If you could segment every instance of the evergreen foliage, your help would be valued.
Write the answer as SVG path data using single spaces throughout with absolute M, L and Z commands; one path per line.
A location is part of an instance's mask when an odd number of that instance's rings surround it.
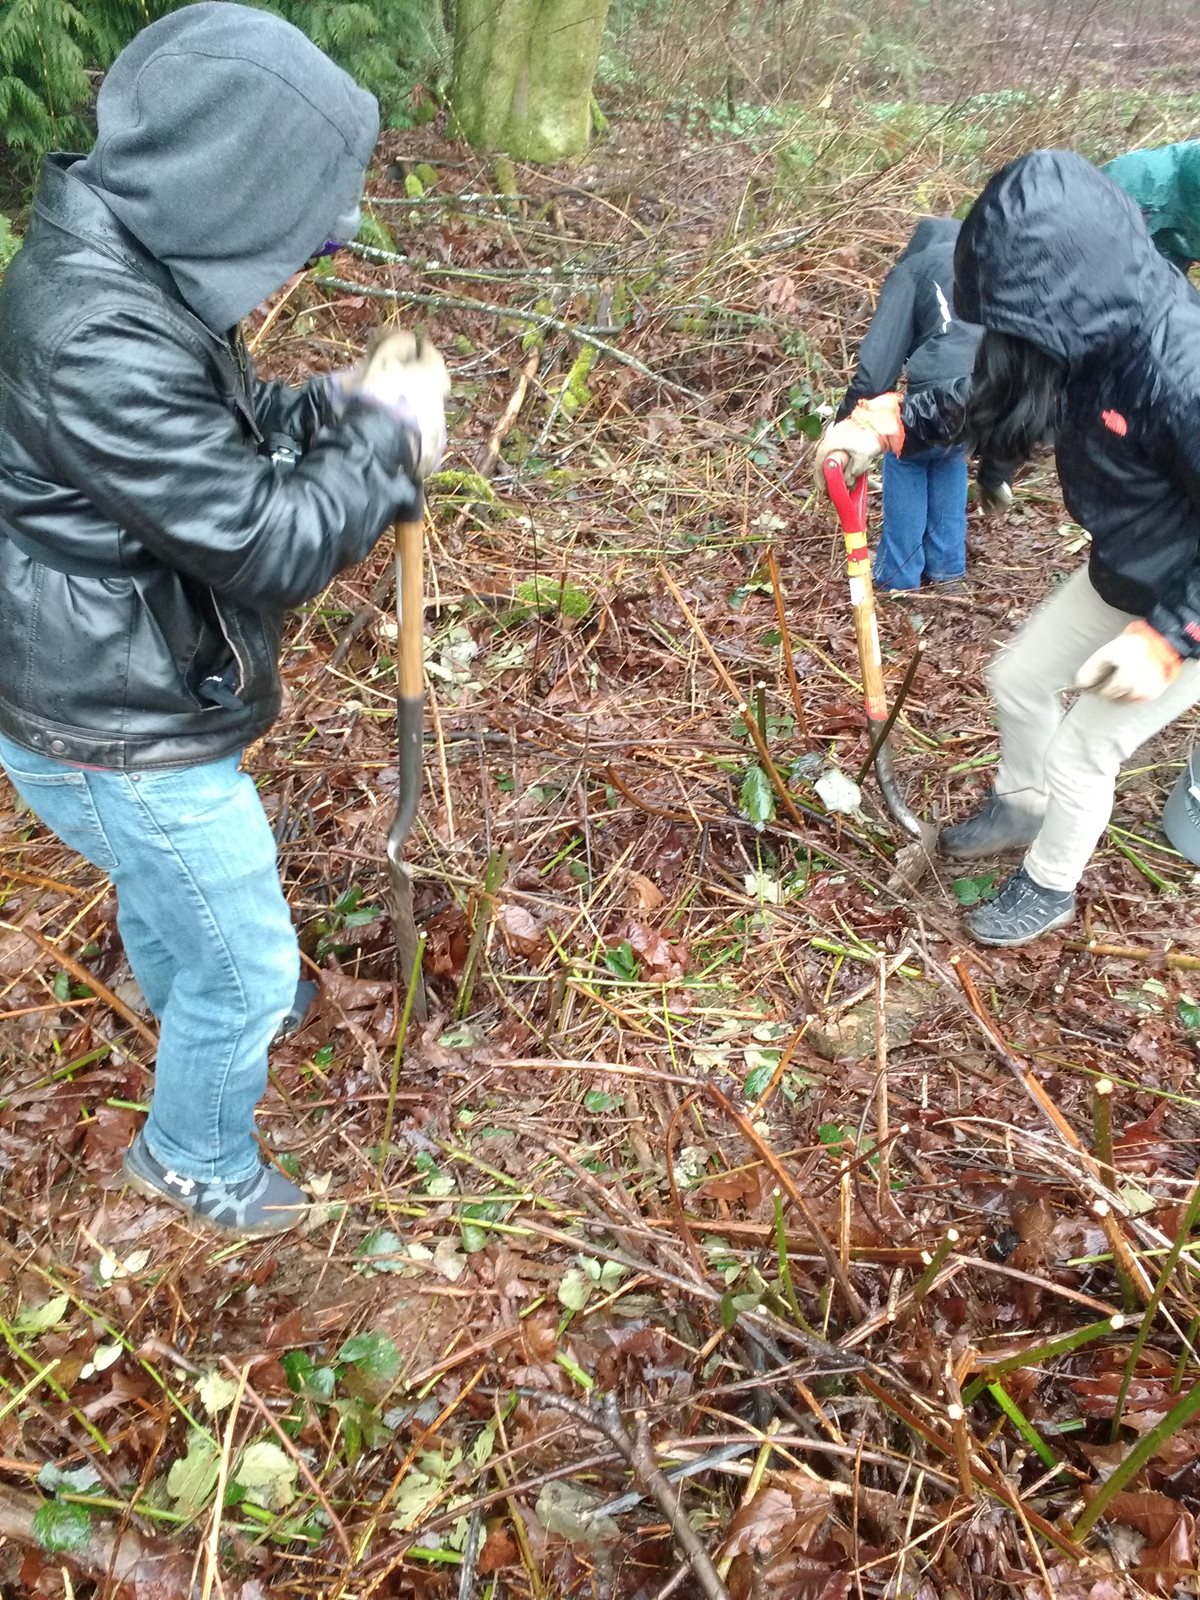
M 437 81 L 448 51 L 440 0 L 273 0 L 269 7 L 306 32 L 315 43 L 379 98 L 385 126 L 404 127 L 421 118 L 409 103 L 414 85 L 425 74 Z
M 91 107 L 97 78 L 139 29 L 178 7 L 178 0 L 0 0 L 0 139 L 20 169 L 31 175 L 39 157 L 49 149 L 86 149 L 92 141 Z M 256 0 L 304 30 L 326 52 L 379 97 L 385 124 L 402 127 L 415 120 L 410 102 L 415 83 L 436 81 L 447 50 L 441 0 Z
M 0 212 L 0 277 L 19 248 L 20 241 L 13 231 L 8 217 Z
M 68 0 L 10 0 L 0 11 L 0 135 L 22 164 L 28 165 L 47 149 L 77 147 L 88 139 L 85 123 L 79 114 L 91 96 L 92 86 L 86 67 L 96 58 L 100 43 L 86 13 Z

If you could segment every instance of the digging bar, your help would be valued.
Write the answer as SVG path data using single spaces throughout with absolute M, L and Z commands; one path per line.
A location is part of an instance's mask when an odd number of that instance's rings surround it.
M 413 882 L 411 870 L 404 861 L 404 848 L 415 819 L 421 791 L 423 764 L 424 674 L 423 663 L 423 499 L 419 494 L 412 521 L 394 524 L 396 576 L 398 697 L 397 703 L 398 785 L 396 810 L 389 829 L 386 845 L 390 907 L 404 993 L 413 982 L 419 947 L 413 904 Z M 416 971 L 412 1015 L 419 1021 L 426 1021 L 427 1009 L 421 973 Z
M 862 474 L 851 489 L 846 485 L 842 459 L 835 453 L 826 459 L 823 469 L 829 497 L 837 513 L 845 541 L 847 573 L 863 687 L 865 705 L 876 774 L 889 816 L 912 838 L 925 844 L 929 829 L 912 812 L 901 795 L 895 779 L 888 730 L 888 717 L 867 537 L 867 476 Z

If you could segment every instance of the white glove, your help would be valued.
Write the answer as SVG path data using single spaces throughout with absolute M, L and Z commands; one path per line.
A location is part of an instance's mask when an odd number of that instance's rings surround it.
M 852 416 L 828 426 L 816 445 L 815 462 L 818 483 L 823 483 L 823 466 L 828 456 L 837 455 L 843 459 L 843 476 L 848 487 L 871 468 L 883 453 L 884 446 L 877 431 L 858 425 Z
M 1145 621 L 1136 621 L 1091 655 L 1078 670 L 1074 683 L 1080 689 L 1093 689 L 1104 698 L 1120 702 L 1146 702 L 1157 698 L 1175 678 L 1180 669 L 1181 657 L 1165 639 Z
M 858 402 L 848 418 L 831 425 L 818 441 L 815 458 L 817 482 L 824 485 L 823 467 L 827 457 L 836 454 L 843 458 L 843 475 L 847 486 L 852 486 L 887 449 L 898 454 L 903 447 L 905 432 L 900 413 L 900 396 L 894 392 Z
M 442 356 L 431 343 L 403 330 L 387 335 L 368 357 L 357 392 L 361 398 L 384 407 L 418 435 L 418 459 L 413 475 L 421 481 L 437 470 L 447 445 L 445 402 L 451 384 Z

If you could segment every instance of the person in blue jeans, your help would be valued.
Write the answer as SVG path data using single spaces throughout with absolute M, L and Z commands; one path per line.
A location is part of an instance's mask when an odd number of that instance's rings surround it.
M 923 396 L 923 404 L 938 404 L 946 392 L 962 393 L 969 383 L 982 330 L 955 317 L 953 309 L 954 247 L 961 224 L 952 218 L 924 218 L 884 281 L 872 320 L 858 352 L 855 372 L 834 420 L 840 423 L 861 401 L 892 392 L 903 374 L 910 397 Z M 882 531 L 872 567 L 876 587 L 896 591 L 916 590 L 923 584 L 960 587 L 966 571 L 966 512 L 968 493 L 968 455 L 960 445 L 884 457 Z M 984 461 L 978 473 L 978 495 L 987 510 L 1000 509 L 1012 502 L 1004 469 Z
M 898 591 L 918 589 L 923 582 L 934 585 L 958 585 L 966 571 L 966 510 L 968 494 L 968 452 L 957 446 L 884 457 L 882 472 L 882 531 L 873 564 L 873 579 L 880 588 Z
M 278 656 L 284 610 L 317 596 L 338 571 L 366 557 L 391 521 L 414 514 L 419 484 L 445 448 L 445 367 L 434 350 L 393 333 L 363 366 L 294 388 L 257 379 L 237 324 L 312 258 L 357 233 L 359 201 L 378 130 L 377 103 L 294 28 L 265 11 L 208 0 L 178 9 L 141 32 L 111 66 L 98 95 L 98 140 L 89 156 L 51 155 L 44 162 L 28 232 L 0 287 L 0 761 L 20 799 L 64 841 L 113 878 L 125 954 L 160 1027 L 152 1107 L 122 1166 L 127 1183 L 215 1228 L 246 1233 L 283 1231 L 303 1216 L 305 1192 L 262 1156 L 254 1110 L 266 1087 L 268 1046 L 298 1002 L 299 946 L 278 877 L 274 836 L 241 755 L 272 726 L 281 702 Z

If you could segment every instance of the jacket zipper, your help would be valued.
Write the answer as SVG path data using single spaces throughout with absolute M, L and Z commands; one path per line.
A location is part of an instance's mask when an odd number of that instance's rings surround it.
M 240 326 L 229 339 L 226 346 L 233 359 L 239 382 L 235 398 L 239 409 L 250 424 L 254 436 L 260 447 L 264 441 L 250 405 L 248 363 L 244 338 Z M 250 667 L 248 657 L 239 646 L 236 630 L 227 622 L 216 592 L 210 591 L 217 620 L 236 667 L 238 677 L 232 691 L 237 698 L 241 699 L 249 678 Z
M 248 679 L 249 663 L 239 648 L 232 630 L 227 624 L 219 599 L 214 591 L 210 591 L 212 596 L 214 611 L 223 636 L 232 656 L 237 669 L 237 680 L 232 692 L 241 699 Z

